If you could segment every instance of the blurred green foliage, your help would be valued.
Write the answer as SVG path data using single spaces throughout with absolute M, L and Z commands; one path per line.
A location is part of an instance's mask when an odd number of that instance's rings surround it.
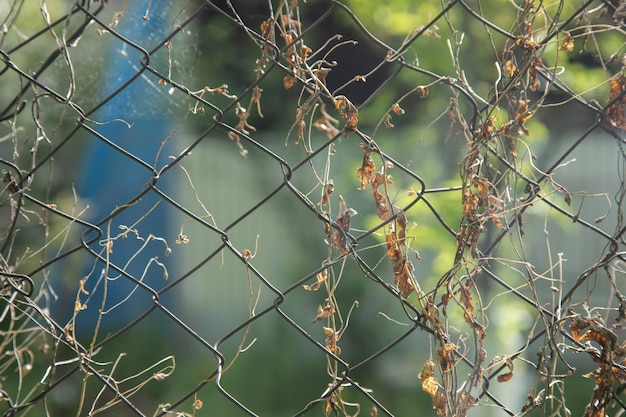
M 465 7 L 455 6 L 437 25 L 425 26 L 441 12 L 442 1 L 389 0 L 385 1 L 348 0 L 344 3 L 372 34 L 396 49 L 422 29 L 429 31 L 403 51 L 404 62 L 426 72 L 403 71 L 369 102 L 378 87 L 398 69 L 396 64 L 385 65 L 381 78 L 354 83 L 346 91 L 341 87 L 361 70 L 354 62 L 366 62 L 370 70 L 383 60 L 388 51 L 364 37 L 350 14 L 340 11 L 305 35 L 302 41 L 316 51 L 336 33 L 344 34 L 343 40 L 358 40 L 358 45 L 342 44 L 328 54 L 328 61 L 337 60 L 328 78 L 329 90 L 354 97 L 355 105 L 367 104 L 359 114 L 359 128 L 384 148 L 384 152 L 419 175 L 431 190 L 460 187 L 459 163 L 469 146 L 460 133 L 461 127 L 451 116 L 451 98 L 457 99 L 462 112 L 471 118 L 473 106 L 446 83 L 434 83 L 431 74 L 463 81 L 475 94 L 481 112 L 478 126 L 494 113 L 500 126 L 513 118 L 514 110 L 503 105 L 493 109 L 483 107 L 507 77 L 497 65 L 502 50 L 513 41 L 469 15 Z M 255 350 L 243 354 L 224 378 L 224 385 L 235 393 L 246 393 L 262 415 L 291 415 L 326 389 L 325 365 L 307 340 L 286 325 L 276 329 L 263 322 L 251 330 L 250 340 L 259 337 Z M 172 48 L 182 62 L 177 79 L 192 91 L 228 84 L 229 93 L 238 95 L 257 80 L 254 72 L 261 47 L 244 31 L 215 11 L 208 10 L 194 24 L 184 46 L 175 38 Z M 261 228 L 232 232 L 231 239 L 242 247 L 253 248 L 255 234 L 261 232 L 258 264 L 264 275 L 285 277 L 278 281 L 286 288 L 322 262 L 328 249 L 318 223 L 305 221 L 308 214 L 287 209 L 294 197 L 280 195 L 278 208 L 264 217 Z M 225 175 L 217 188 L 204 187 L 199 193 L 201 200 L 223 202 L 211 213 L 221 225 L 233 220 L 233 200 L 242 207 L 250 207 L 284 180 L 276 163 L 251 149 L 247 159 L 242 159 L 229 141 L 225 130 L 214 134 L 196 150 L 202 162 L 189 168 L 200 179 L 210 171 L 212 179 Z M 591 37 L 578 22 L 570 22 L 574 47 L 569 53 L 558 49 L 562 38 L 552 39 L 541 57 L 574 91 L 586 100 L 605 101 L 608 89 L 605 80 L 619 70 L 619 55 L 608 65 L 600 64 L 609 54 L 622 49 L 620 34 L 589 25 L 596 37 Z M 421 203 L 410 210 L 408 235 L 420 287 L 433 288 L 450 267 L 457 249 L 455 236 L 431 219 L 433 209 L 455 230 L 461 220 L 461 191 L 427 193 L 432 209 Z M 161 345 L 153 343 L 163 332 L 162 324 L 156 321 L 139 334 L 128 333 L 106 347 L 113 353 L 128 346 L 146 353 L 146 363 L 173 353 L 182 356 L 179 372 L 187 371 L 181 384 L 167 380 L 146 387 L 146 402 L 180 396 L 192 389 L 192 382 L 208 377 L 215 364 L 204 346 L 193 346 L 194 340 Z M 261 115 L 253 108 L 249 122 L 257 128 L 262 145 L 280 152 L 286 159 L 300 160 L 303 149 L 292 130 L 302 90 L 284 88 L 283 71 L 269 70 L 262 82 Z M 380 311 L 390 311 L 402 317 L 400 307 L 376 298 L 368 281 L 353 279 L 360 271 L 351 262 L 346 263 L 342 288 L 345 298 L 341 307 L 348 311 L 353 300 L 361 303 L 342 345 L 355 362 L 364 358 L 359 349 L 396 337 L 402 327 L 380 317 Z M 397 369 L 383 359 L 379 368 L 361 373 L 364 380 L 382 379 L 375 391 L 377 397 L 394 404 L 398 410 L 415 409 L 415 397 L 424 408 L 430 408 L 430 398 L 418 388 L 417 371 L 433 347 L 425 340 L 413 340 L 411 346 L 398 346 L 393 353 L 412 365 Z M 370 230 L 380 224 L 370 191 L 357 190 L 359 183 L 356 173 L 363 157 L 354 135 L 337 142 L 331 175 L 338 193 L 361 213 L 354 221 L 355 230 Z M 519 349 L 517 336 L 528 329 L 530 307 L 519 301 L 511 302 L 487 286 L 482 296 L 495 300 L 492 307 L 501 321 L 491 324 L 498 332 L 493 351 Z M 93 55 L 90 46 L 105 44 L 94 31 L 86 32 L 85 48 L 74 57 L 82 62 L 75 78 L 83 96 L 75 99 L 87 107 L 97 102 L 102 79 L 112 81 L 111 74 L 104 74 L 104 57 Z M 521 162 L 543 157 L 556 147 L 558 129 L 567 122 L 536 117 L 527 122 L 528 134 L 518 149 Z M 471 2 L 487 21 L 517 36 L 523 32 L 519 7 L 509 0 Z M 1 149 L 4 155 L 15 153 L 14 162 L 28 157 L 28 149 L 37 142 L 37 129 L 27 112 L 15 119 L 15 149 L 4 143 Z M 206 320 L 191 314 L 204 308 L 218 317 L 223 307 L 233 303 L 222 293 L 204 294 L 199 286 L 182 311 L 198 326 Z M 33 184 L 59 205 L 72 206 L 71 176 L 81 174 L 68 168 L 52 181 Z M 556 2 L 537 17 L 531 36 L 540 43 L 548 27 L 560 24 L 560 16 L 570 16 L 579 6 L 573 2 Z M 358 248 L 368 263 L 379 265 L 378 271 L 392 283 L 393 278 L 383 249 L 386 236 L 380 231 Z M 392 167 L 388 173 L 394 178 L 392 204 L 400 208 L 410 203 L 421 184 Z M 0 44 L 6 50 L 30 35 L 28 21 L 38 19 L 42 11 L 27 3 L 14 24 L 22 30 L 6 33 Z M 41 119 L 46 126 L 56 126 L 57 137 L 71 128 L 75 120 L 60 116 L 64 109 L 47 98 L 41 98 Z M 14 59 L 26 72 L 34 70 L 42 60 L 39 50 L 54 50 L 56 40 L 48 35 Z M 256 31 L 269 14 L 265 2 L 245 2 L 237 8 L 244 23 Z M 300 293 L 285 302 L 285 309 L 310 321 L 321 298 Z M 180 101 L 174 114 L 184 113 L 193 136 L 210 124 L 215 113 L 207 107 L 204 114 L 193 114 Z M 184 267 L 199 260 L 215 242 L 206 242 L 190 233 L 195 250 L 178 249 Z M 214 390 L 203 399 L 212 414 L 233 413 L 237 410 Z M 312 23 L 330 6 L 323 2 L 300 5 L 303 28 Z M 19 77 L 13 74 L 0 78 L 0 102 L 6 102 L 21 88 Z M 310 171 L 301 170 L 292 179 L 302 189 L 315 189 L 310 198 L 316 204 L 320 193 Z M 68 76 L 64 64 L 42 81 L 62 91 Z M 246 277 L 240 263 L 225 261 L 220 275 Z M 58 157 L 63 167 L 79 158 L 82 146 L 78 145 Z M 518 281 L 523 274 L 506 265 L 494 268 L 501 275 Z M 190 206 L 199 198 L 185 183 L 179 196 Z M 283 248 L 284 260 L 268 259 L 262 247 Z M 232 293 L 247 293 L 247 280 L 227 282 Z M 64 13 L 66 1 L 47 2 L 50 13 Z M 229 104 L 231 99 L 214 93 L 208 100 L 220 106 Z M 306 373 L 309 386 L 296 388 L 288 382 L 301 378 Z M 326 141 L 325 134 L 311 129 L 311 141 Z M 222 119 L 233 126 L 237 119 L 234 108 Z M 519 169 L 527 176 L 536 175 L 536 170 L 528 163 Z M 111 20 L 120 3 L 110 2 L 106 14 Z M 310 165 L 322 172 L 325 159 L 313 159 Z M 9 135 L 14 127 L 4 121 L 0 136 Z M 557 101 L 562 94 L 557 91 L 538 91 Z M 51 223 L 50 234 L 64 233 L 61 225 Z M 222 328 L 206 330 L 219 335 L 230 329 L 224 322 Z M 503 252 L 514 253 L 515 243 L 505 242 Z M 405 114 L 394 114 L 389 109 L 398 102 Z M 535 215 L 536 227 L 549 215 L 540 212 Z M 544 191 L 558 196 L 558 189 L 546 184 Z M 263 301 L 266 308 L 274 301 L 269 293 Z M 567 219 L 553 221 L 565 231 Z M 182 340 L 190 336 L 168 328 Z M 428 85 L 428 96 L 415 88 Z M 247 299 L 236 303 L 245 312 Z M 58 401 L 60 411 L 73 412 Z M 224 349 L 234 356 L 236 345 Z M 385 163 L 379 158 L 375 161 L 378 168 Z M 567 117 L 574 119 L 578 116 L 574 110 Z M 396 126 L 385 128 L 385 119 Z M 40 237 L 28 239 L 31 246 Z M 461 324 L 463 317 L 451 316 Z M 271 340 L 259 336 L 272 334 Z M 313 334 L 318 328 L 306 328 Z

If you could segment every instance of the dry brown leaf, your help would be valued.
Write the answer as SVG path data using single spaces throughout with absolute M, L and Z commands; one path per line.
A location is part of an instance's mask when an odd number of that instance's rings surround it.
M 565 36 L 564 36 L 558 49 L 562 51 L 572 52 L 574 47 L 574 41 L 569 32 L 565 32 Z
M 513 363 L 510 357 L 506 356 L 504 359 L 505 364 L 509 371 L 505 373 L 500 374 L 496 377 L 497 382 L 501 383 L 506 382 L 512 379 L 513 375 L 514 367 Z
M 357 171 L 357 176 L 360 180 L 361 184 L 361 190 L 366 189 L 370 182 L 372 176 L 376 170 L 374 162 L 370 154 L 372 150 L 366 145 L 362 143 L 359 144 L 362 149 L 364 153 L 361 169 L 360 167 Z
M 344 232 L 336 231 L 331 240 L 331 246 L 337 249 L 339 249 L 342 255 L 347 255 L 350 251 L 347 243 L 345 233 L 349 232 L 350 226 L 351 218 L 358 213 L 353 208 L 349 208 L 344 210 L 341 215 L 337 218 L 336 222 L 339 226 Z
M 295 77 L 292 76 L 292 75 L 288 75 L 283 78 L 283 83 L 284 87 L 286 90 L 290 89 L 295 85 L 296 81 Z
M 312 322 L 312 324 L 324 319 L 334 314 L 335 312 L 334 306 L 327 300 L 324 306 L 319 305 L 318 308 L 317 314 L 315 318 Z
M 404 211 L 400 209 L 396 214 L 395 225 L 395 230 L 397 237 L 397 242 L 400 246 L 405 244 L 406 234 L 406 230 L 407 220 Z
M 402 109 L 398 103 L 394 103 L 396 104 L 392 105 L 391 109 L 395 114 L 400 115 L 404 115 L 405 113 L 404 109 Z
M 509 77 L 513 77 L 516 73 L 517 72 L 517 68 L 510 59 L 505 62 L 505 69 Z
M 410 261 L 404 260 L 401 265 L 400 270 L 396 273 L 394 270 L 395 276 L 395 283 L 399 290 L 402 297 L 407 298 L 415 289 L 412 278 L 412 273 L 414 268 L 412 263 Z
M 332 194 L 334 191 L 334 183 L 332 179 L 329 179 L 324 188 L 324 190 L 321 201 L 317 204 L 321 206 L 329 203 L 329 199 Z
M 393 128 L 396 126 L 391 122 L 392 118 L 390 114 L 386 114 L 384 117 L 384 123 L 386 128 Z
M 380 219 L 382 220 L 386 220 L 389 216 L 389 209 L 385 198 L 381 193 L 376 190 L 374 190 L 374 197 L 376 205 L 377 214 Z
M 335 106 L 346 123 L 346 125 L 343 129 L 343 132 L 348 133 L 353 132 L 357 130 L 358 120 L 358 112 L 355 106 L 343 95 L 338 95 L 340 96 L 335 97 Z
M 625 115 L 626 111 L 626 95 L 624 92 L 626 89 L 626 77 L 621 73 L 609 79 L 609 84 L 610 88 L 609 95 L 608 104 L 604 111 L 606 117 L 609 123 L 613 126 L 621 129 L 626 130 L 626 119 Z
M 433 398 L 438 388 L 438 384 L 437 380 L 434 376 L 434 371 L 435 365 L 432 360 L 427 360 L 423 367 L 421 372 L 418 374 L 418 378 L 422 381 L 422 387 L 423 391 L 427 392 Z
M 323 270 L 316 274 L 316 281 L 314 284 L 310 285 L 303 285 L 303 288 L 308 291 L 317 291 L 323 283 L 327 280 L 329 275 L 328 273 L 328 269 L 327 268 Z
M 445 395 L 440 391 L 438 391 L 435 395 L 433 399 L 433 408 L 436 409 L 437 414 L 439 417 L 443 417 L 447 416 L 448 405 L 447 402 Z

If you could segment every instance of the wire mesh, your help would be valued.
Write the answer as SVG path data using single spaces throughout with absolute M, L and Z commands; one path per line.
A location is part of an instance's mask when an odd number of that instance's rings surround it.
M 297 1 L 77 2 L 12 0 L 1 5 L 0 68 L 2 193 L 0 410 L 6 415 L 390 415 L 570 415 L 600 416 L 624 412 L 625 365 L 624 227 L 624 23 L 626 3 L 607 1 L 443 1 L 421 2 Z

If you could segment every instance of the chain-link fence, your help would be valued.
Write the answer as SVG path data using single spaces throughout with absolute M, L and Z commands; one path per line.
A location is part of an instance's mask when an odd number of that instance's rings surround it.
M 441 415 L 620 415 L 626 410 L 624 217 L 626 3 L 622 1 L 457 0 L 409 1 L 116 1 L 10 0 L 0 4 L 0 153 L 2 183 L 0 412 L 4 415 L 143 415 L 147 416 L 256 415 Z

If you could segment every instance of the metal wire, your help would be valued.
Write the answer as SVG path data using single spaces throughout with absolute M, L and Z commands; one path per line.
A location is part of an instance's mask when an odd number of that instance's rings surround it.
M 427 2 L 413 6 L 342 1 L 194 2 L 42 2 L 36 7 L 14 0 L 0 9 L 4 29 L 0 39 L 2 209 L 0 342 L 2 346 L 0 412 L 6 415 L 234 415 L 408 415 L 432 408 L 432 415 L 508 415 L 577 413 L 592 416 L 624 412 L 626 298 L 624 284 L 624 115 L 623 2 L 498 2 L 498 10 L 482 1 Z M 405 30 L 402 15 L 420 19 Z M 580 384 L 583 375 L 596 384 Z

